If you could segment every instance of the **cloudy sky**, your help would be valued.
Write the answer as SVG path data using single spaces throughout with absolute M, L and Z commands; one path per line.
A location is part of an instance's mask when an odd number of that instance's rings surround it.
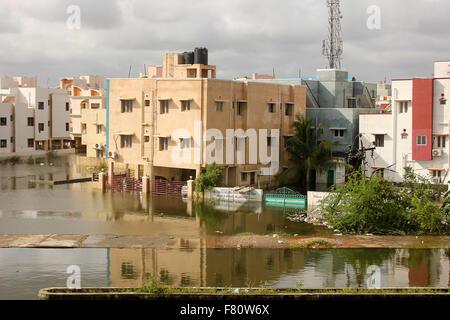
M 160 64 L 163 52 L 181 52 L 204 46 L 208 47 L 210 64 L 218 65 L 218 78 L 232 78 L 256 73 L 271 74 L 274 67 L 278 77 L 297 77 L 300 67 L 304 76 L 314 76 L 316 69 L 326 67 L 327 62 L 321 53 L 321 42 L 327 37 L 328 25 L 328 14 L 325 0 L 95 0 L 0 0 L 2 15 L 0 22 L 0 74 L 38 76 L 40 85 L 56 85 L 60 76 L 75 76 L 87 74 L 97 74 L 109 77 L 127 77 L 131 64 L 134 77 L 147 65 Z M 343 67 L 359 80 L 374 81 L 401 77 L 430 76 L 433 71 L 432 61 L 450 59 L 450 0 L 342 0 L 342 34 L 344 41 Z M 367 28 L 367 20 L 372 17 L 366 10 L 373 5 L 380 7 L 381 25 L 379 31 Z M 73 11 L 67 11 L 73 4 L 80 8 L 80 28 L 68 28 L 74 21 Z

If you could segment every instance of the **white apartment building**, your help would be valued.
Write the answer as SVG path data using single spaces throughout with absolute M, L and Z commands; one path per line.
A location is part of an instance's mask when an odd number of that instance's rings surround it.
M 66 149 L 70 147 L 69 124 L 69 110 L 70 108 L 68 92 L 66 90 L 46 88 L 26 87 L 19 87 L 17 82 L 2 81 L 0 95 L 0 153 L 4 154 L 9 153 L 27 153 L 39 150 L 51 150 Z M 13 87 L 4 88 L 9 85 Z M 2 76 L 2 80 L 6 79 Z
M 367 161 L 366 174 L 370 175 L 374 172 L 382 173 L 386 178 L 398 182 L 402 181 L 406 166 L 412 168 L 416 174 L 427 177 L 437 184 L 446 184 L 450 181 L 449 162 L 450 101 L 450 61 L 436 61 L 433 78 L 427 79 L 422 78 L 404 79 L 397 79 L 392 81 L 392 112 L 383 114 L 360 114 L 360 131 L 365 148 L 376 146 L 376 151 L 367 152 L 366 157 Z
M 103 76 L 82 76 L 80 77 L 68 77 L 60 78 L 60 88 L 69 91 L 70 97 L 70 137 L 77 152 L 86 154 L 89 157 L 105 157 L 106 135 L 106 112 L 105 99 L 106 99 L 104 87 L 105 80 Z M 91 133 L 95 130 L 100 136 L 93 136 L 86 137 L 87 133 Z M 96 127 L 88 129 L 92 124 Z M 97 128 L 102 125 L 105 128 Z

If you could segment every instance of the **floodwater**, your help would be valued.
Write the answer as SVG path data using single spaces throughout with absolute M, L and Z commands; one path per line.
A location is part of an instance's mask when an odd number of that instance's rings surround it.
M 392 287 L 439 287 L 444 288 L 449 286 L 449 252 L 442 249 L 332 249 L 328 250 L 294 249 L 176 249 L 170 250 L 152 249 L 0 249 L 0 299 L 36 299 L 40 289 L 50 287 L 66 287 L 68 278 L 73 274 L 66 271 L 69 266 L 75 265 L 79 267 L 81 287 L 134 287 L 142 285 L 148 277 L 152 277 L 161 283 L 175 287 L 190 286 L 211 286 L 295 288 L 299 286 L 306 288 L 352 288 L 374 286 L 383 288 Z
M 180 198 L 161 196 L 143 196 L 138 193 L 105 193 L 91 189 L 90 183 L 52 186 L 36 183 L 32 180 L 61 180 L 85 177 L 73 163 L 73 157 L 70 162 L 51 165 L 30 165 L 26 164 L 10 165 L 0 165 L 0 234 L 102 234 L 192 237 L 203 235 L 233 235 L 245 233 L 263 234 L 281 233 L 305 235 L 318 235 L 333 234 L 332 230 L 303 223 L 296 223 L 285 219 L 288 214 L 295 213 L 298 209 L 290 209 L 266 207 L 262 203 L 243 204 L 224 202 L 196 205 Z
M 301 285 L 306 288 L 345 287 L 366 287 L 369 280 L 381 287 L 449 287 L 449 249 L 341 249 L 319 250 L 297 249 L 106 249 L 0 249 L 0 299 L 36 299 L 39 289 L 53 286 L 64 287 L 69 276 L 66 271 L 69 266 L 76 265 L 81 269 L 81 287 L 101 286 L 132 287 L 142 285 L 146 278 L 152 276 L 162 283 L 174 286 L 230 286 L 237 287 L 260 286 L 292 288 Z M 227 203 L 196 205 L 181 199 L 162 196 L 144 197 L 138 193 L 104 193 L 92 190 L 89 183 L 54 186 L 36 184 L 31 180 L 60 180 L 85 177 L 87 168 L 77 168 L 73 157 L 48 164 L 0 164 L 0 234 L 102 234 L 172 236 L 183 238 L 222 234 L 229 235 L 246 233 L 261 234 L 281 233 L 304 235 L 325 235 L 334 233 L 331 229 L 287 221 L 288 214 L 297 212 L 293 209 L 272 208 L 259 204 L 242 205 Z

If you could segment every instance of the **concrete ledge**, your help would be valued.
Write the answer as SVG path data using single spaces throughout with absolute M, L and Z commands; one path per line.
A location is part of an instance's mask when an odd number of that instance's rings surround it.
M 260 300 L 281 301 L 285 300 L 312 301 L 336 301 L 340 300 L 367 301 L 404 301 L 408 300 L 447 301 L 450 297 L 449 288 L 397 288 L 375 289 L 270 289 L 257 288 L 255 289 L 243 288 L 238 289 L 222 288 L 171 288 L 169 293 L 163 293 L 157 294 L 153 293 L 139 292 L 137 288 L 86 288 L 78 289 L 56 288 L 46 288 L 39 291 L 38 298 L 41 300 L 168 300 L 207 300 L 214 301 L 239 300 L 243 301 Z M 238 293 L 233 291 L 238 290 Z
M 337 249 L 342 248 L 361 248 L 424 249 L 450 249 L 450 236 L 360 236 L 346 235 L 281 237 L 269 235 L 229 236 L 204 236 L 176 237 L 169 235 L 154 236 L 146 235 L 114 235 L 110 234 L 90 235 L 63 235 L 55 234 L 33 235 L 27 234 L 23 235 L 17 234 L 9 235 L 0 233 L 0 248 L 132 248 L 140 248 L 195 249 L 200 247 L 200 240 L 203 240 L 206 248 L 250 248 L 273 249 L 291 249 L 302 248 L 302 245 L 311 240 L 325 240 L 331 244 Z M 189 243 L 189 247 L 186 247 L 185 243 Z

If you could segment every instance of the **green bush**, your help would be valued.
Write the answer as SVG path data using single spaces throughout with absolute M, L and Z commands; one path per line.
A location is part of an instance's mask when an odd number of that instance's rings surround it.
M 410 213 L 410 222 L 418 229 L 422 231 L 434 233 L 437 232 L 444 232 L 448 227 L 449 218 L 447 214 L 440 207 L 434 203 L 423 199 L 419 199 L 415 197 L 412 200 L 413 207 Z
M 325 199 L 324 209 L 328 214 L 327 218 L 334 227 L 342 231 L 356 233 L 379 232 L 389 230 L 402 230 L 406 228 L 408 224 L 406 211 L 401 198 L 393 183 L 385 180 L 377 174 L 367 181 L 361 172 L 355 172 L 349 179 L 348 183 L 338 190 L 334 189 L 332 194 Z
M 211 189 L 214 187 L 218 187 L 222 184 L 223 178 L 223 168 L 219 167 L 214 163 L 207 166 L 206 171 L 201 173 L 195 180 L 195 192 L 203 192 Z
M 334 189 L 332 194 L 326 198 L 322 207 L 327 215 L 326 219 L 334 227 L 342 231 L 360 234 L 370 232 L 385 233 L 391 231 L 418 231 L 434 233 L 442 233 L 449 232 L 449 220 L 448 197 L 443 200 L 444 204 L 441 209 L 434 201 L 441 201 L 442 193 L 436 191 L 432 184 L 422 177 L 415 176 L 411 171 L 407 170 L 404 183 L 398 188 L 393 182 L 385 180 L 381 175 L 375 175 L 368 179 L 359 171 L 350 176 L 348 183 L 338 190 Z

